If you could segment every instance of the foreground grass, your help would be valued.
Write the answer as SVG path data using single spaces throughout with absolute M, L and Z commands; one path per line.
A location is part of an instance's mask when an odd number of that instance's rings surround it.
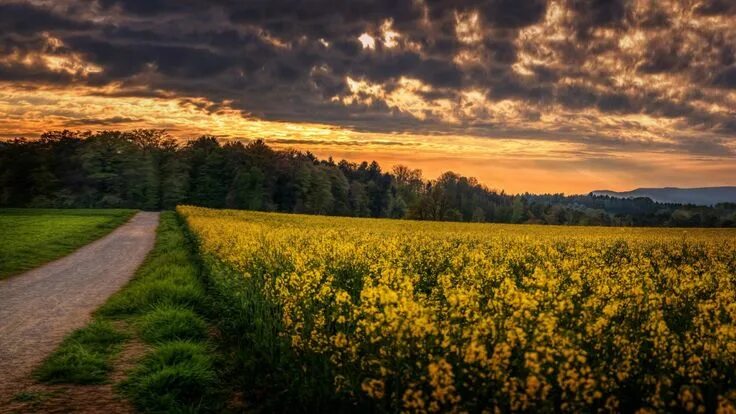
M 205 291 L 199 279 L 198 265 L 189 250 L 190 246 L 173 212 L 163 212 L 157 232 L 156 245 L 136 274 L 135 278 L 123 289 L 114 295 L 97 311 L 93 322 L 67 337 L 57 351 L 48 358 L 36 373 L 38 379 L 48 383 L 90 384 L 107 382 L 115 361 L 115 357 L 128 340 L 142 341 L 150 345 L 150 350 L 117 388 L 141 412 L 204 412 L 217 410 L 220 406 L 214 347 L 208 340 L 208 324 L 202 313 L 205 300 Z
M 111 357 L 118 352 L 122 344 L 128 337 L 128 335 L 115 329 L 110 322 L 102 320 L 95 320 L 86 327 L 76 331 L 66 338 L 62 344 L 45 362 L 36 373 L 38 379 L 50 383 L 64 383 L 91 384 L 104 382 L 111 369 Z
M 108 233 L 132 217 L 134 210 L 118 210 L 114 209 L 94 210 L 75 209 L 71 210 L 45 209 L 0 209 L 0 278 L 23 272 L 65 255 L 82 246 Z

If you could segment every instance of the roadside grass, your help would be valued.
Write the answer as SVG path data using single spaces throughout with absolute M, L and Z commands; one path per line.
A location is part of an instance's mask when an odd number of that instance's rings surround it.
M 87 210 L 83 209 L 0 209 L 0 279 L 28 270 L 63 256 L 107 234 L 128 220 L 135 214 L 136 210 L 108 209 Z
M 138 325 L 138 330 L 140 337 L 147 342 L 152 343 L 157 343 L 178 340 L 189 340 L 200 341 L 206 339 L 207 335 L 207 324 L 203 319 L 190 309 L 172 305 L 162 305 L 154 308 L 140 318 Z
M 74 332 L 65 339 L 57 350 L 51 354 L 35 374 L 40 381 L 51 383 L 95 384 L 105 381 L 112 368 L 111 359 L 117 354 L 128 335 L 115 329 L 110 322 L 102 320 L 95 320 L 87 326 Z
M 207 297 L 199 276 L 199 265 L 175 213 L 162 212 L 157 233 L 156 244 L 132 280 L 95 312 L 94 319 L 88 326 L 72 333 L 35 373 L 44 382 L 82 384 L 107 382 L 117 353 L 125 346 L 125 341 L 142 341 L 150 345 L 150 349 L 116 388 L 141 412 L 214 412 L 223 406 L 223 399 L 218 380 L 218 366 L 217 349 L 209 339 L 210 325 L 204 313 Z M 81 375 L 82 369 L 87 375 Z
M 132 285 L 120 294 L 114 296 L 98 310 L 97 314 L 105 317 L 116 318 L 122 318 L 134 316 L 160 305 L 182 306 L 193 308 L 200 308 L 204 302 L 204 291 L 194 281 L 170 279 L 157 279 L 151 278 Z
M 202 390 L 214 390 L 217 384 L 217 378 L 215 374 L 215 363 L 210 346 L 205 342 L 182 341 L 176 340 L 162 343 L 151 353 L 144 358 L 139 365 L 121 385 L 123 392 L 128 395 L 139 409 L 149 412 L 213 411 L 222 404 L 214 398 L 206 398 Z
M 61 392 L 57 390 L 52 392 L 38 391 L 24 391 L 17 394 L 13 396 L 12 401 L 19 402 L 27 404 L 29 408 L 35 409 L 45 401 L 58 395 Z

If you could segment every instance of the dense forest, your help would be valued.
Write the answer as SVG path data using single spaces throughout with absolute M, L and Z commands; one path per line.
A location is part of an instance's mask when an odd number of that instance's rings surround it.
M 721 204 L 711 207 L 656 203 L 647 198 L 620 199 L 587 195 L 531 194 L 510 195 L 489 189 L 475 179 L 448 172 L 433 180 L 424 179 L 421 171 L 400 165 L 386 172 L 376 163 L 321 160 L 310 153 L 293 150 L 274 150 L 261 141 L 220 143 L 215 137 L 205 136 L 183 143 L 172 138 L 160 130 L 136 130 L 127 132 L 107 131 L 97 133 L 65 131 L 47 132 L 38 139 L 17 139 L 0 142 L 0 207 L 127 207 L 153 210 L 174 208 L 178 203 L 211 207 L 348 216 L 403 218 L 423 220 L 630 226 L 736 226 L 736 204 Z

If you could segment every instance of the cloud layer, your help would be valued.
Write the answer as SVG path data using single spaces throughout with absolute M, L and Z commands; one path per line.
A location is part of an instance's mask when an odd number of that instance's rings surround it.
M 574 145 L 579 157 L 616 153 L 653 153 L 722 161 L 736 157 L 736 3 L 727 0 L 356 0 L 341 2 L 318 0 L 212 0 L 31 0 L 0 3 L 0 81 L 17 91 L 71 89 L 111 100 L 128 97 L 177 101 L 179 105 L 192 105 L 207 114 L 237 114 L 245 119 L 290 123 L 320 124 L 361 134 L 418 134 L 435 137 L 463 135 L 487 140 L 522 139 L 532 143 Z M 68 126 L 107 127 L 147 122 L 154 126 L 162 124 L 144 113 L 97 112 L 69 116 Z M 4 95 L 8 107 L 23 94 Z

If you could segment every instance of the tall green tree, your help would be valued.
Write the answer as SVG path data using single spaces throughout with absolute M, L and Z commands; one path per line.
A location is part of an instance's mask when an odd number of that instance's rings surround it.
M 206 206 L 366 217 L 412 218 L 424 220 L 473 221 L 554 224 L 668 226 L 736 226 L 736 204 L 725 203 L 715 206 L 698 206 L 656 203 L 647 198 L 621 199 L 588 195 L 538 194 L 509 195 L 487 188 L 474 179 L 452 172 L 444 173 L 434 180 L 425 180 L 420 171 L 399 164 L 386 173 L 376 161 L 357 163 L 347 161 L 321 160 L 312 153 L 293 150 L 275 150 L 261 140 L 231 140 L 223 144 L 214 136 L 205 136 L 186 142 L 179 142 L 161 130 L 98 131 L 97 132 L 51 131 L 36 139 L 18 139 L 0 142 L 0 207 L 125 207 L 149 209 L 172 209 L 183 203 Z

